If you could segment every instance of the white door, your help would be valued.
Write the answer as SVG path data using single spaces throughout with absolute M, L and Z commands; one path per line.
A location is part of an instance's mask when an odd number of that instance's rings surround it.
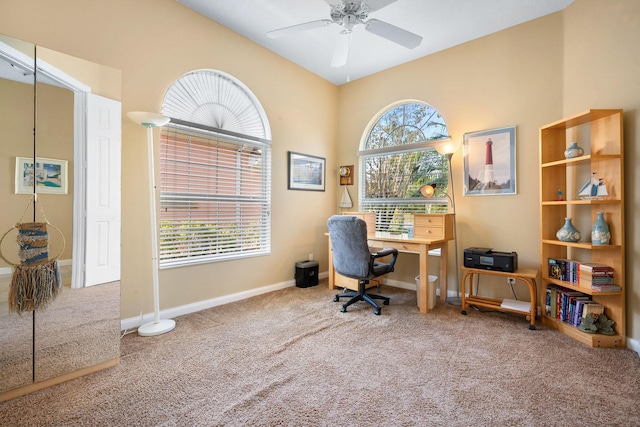
M 120 252 L 121 208 L 121 106 L 120 102 L 109 99 L 93 94 L 87 94 L 86 208 L 86 256 L 85 287 L 120 280 Z

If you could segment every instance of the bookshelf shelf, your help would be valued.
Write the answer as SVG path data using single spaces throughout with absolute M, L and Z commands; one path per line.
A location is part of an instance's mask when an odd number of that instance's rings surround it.
M 589 334 L 581 331 L 576 327 L 561 321 L 547 316 L 543 316 L 543 323 L 548 326 L 553 328 L 578 341 L 593 347 L 625 347 L 625 338 L 619 334 L 614 335 L 594 334 Z
M 605 199 L 601 200 L 583 199 L 577 199 L 579 200 L 557 201 L 543 201 L 541 204 L 544 206 L 556 206 L 579 205 L 585 205 L 608 204 L 618 204 L 623 202 L 618 199 Z
M 613 327 L 616 335 L 591 334 L 580 331 L 577 327 L 542 312 L 542 323 L 592 347 L 625 347 L 626 328 L 625 319 L 625 260 L 624 194 L 623 109 L 592 109 L 541 127 L 540 132 L 540 206 L 541 275 L 540 305 L 545 307 L 547 287 L 555 285 L 590 296 L 592 300 L 604 306 L 606 316 L 615 322 Z M 550 277 L 548 262 L 549 258 L 574 260 L 580 263 L 590 262 L 604 264 L 613 268 L 614 284 L 622 287 L 620 292 L 598 292 L 574 282 L 560 280 Z M 582 224 L 593 224 L 598 211 L 604 213 L 612 235 L 610 245 L 593 245 L 590 240 L 590 231 L 583 225 L 583 240 L 576 242 L 565 242 L 557 240 L 555 233 L 562 225 L 565 217 L 570 217 Z M 601 179 L 606 184 L 609 195 L 601 199 L 577 199 L 577 189 L 593 175 Z M 564 151 L 574 140 L 585 150 L 584 155 L 568 159 L 564 158 Z M 563 200 L 557 200 L 558 192 L 562 192 Z
M 588 295 L 620 295 L 622 291 L 614 292 L 605 292 L 595 291 L 589 288 L 582 286 L 577 285 L 571 282 L 554 279 L 547 276 L 543 275 L 543 281 L 549 284 L 555 284 L 571 290 L 578 291 Z
M 561 246 L 586 249 L 596 251 L 619 250 L 621 249 L 621 245 L 592 245 L 591 242 L 584 241 L 572 242 L 567 242 L 551 239 L 543 239 L 542 242 L 544 244 Z

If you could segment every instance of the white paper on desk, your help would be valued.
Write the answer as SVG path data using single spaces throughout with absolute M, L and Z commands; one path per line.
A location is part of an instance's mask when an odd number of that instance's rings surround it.
M 510 299 L 504 299 L 501 304 L 501 307 L 522 312 L 529 313 L 531 307 L 531 303 L 527 301 L 522 301 Z

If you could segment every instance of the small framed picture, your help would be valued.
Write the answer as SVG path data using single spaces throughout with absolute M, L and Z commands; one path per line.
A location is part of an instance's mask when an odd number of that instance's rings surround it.
M 288 189 L 293 190 L 325 191 L 325 168 L 326 162 L 325 158 L 298 153 L 289 151 L 288 154 Z
M 34 182 L 36 188 L 35 192 L 39 193 L 58 194 L 67 194 L 68 190 L 68 161 L 62 160 L 38 157 L 34 168 L 34 159 L 27 157 L 16 157 L 15 186 L 15 194 L 30 194 L 34 193 Z
M 515 126 L 496 129 L 465 133 L 463 140 L 464 184 L 464 195 L 501 195 L 516 194 L 516 128 Z

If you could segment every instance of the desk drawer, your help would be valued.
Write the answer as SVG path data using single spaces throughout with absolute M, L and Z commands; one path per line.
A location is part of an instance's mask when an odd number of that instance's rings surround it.
M 453 239 L 454 219 L 452 214 L 416 214 L 414 217 L 414 235 L 416 238 L 439 239 L 449 240 Z
M 444 224 L 444 214 L 415 214 L 414 217 L 414 226 L 419 227 L 432 227 L 437 226 L 442 227 Z
M 416 226 L 414 230 L 414 234 L 416 238 L 439 239 L 444 239 L 444 227 L 440 226 L 441 227 L 434 226 L 428 227 Z
M 369 241 L 368 243 L 370 247 L 377 248 L 394 248 L 400 251 L 420 252 L 420 244 L 416 243 L 397 241 L 381 241 L 375 240 L 377 241 Z

